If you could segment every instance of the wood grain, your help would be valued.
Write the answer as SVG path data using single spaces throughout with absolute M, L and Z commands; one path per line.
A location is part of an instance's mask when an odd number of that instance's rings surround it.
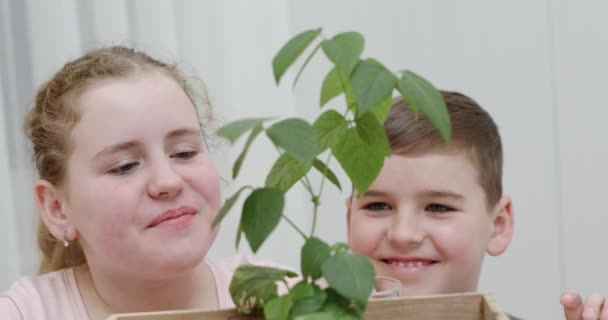
M 490 294 L 471 293 L 469 294 L 454 294 L 412 297 L 393 298 L 371 301 L 365 313 L 366 319 L 381 320 L 397 319 L 420 320 L 498 320 L 509 320 Z M 210 311 L 200 310 L 175 311 L 121 314 L 111 316 L 106 320 L 252 320 L 260 318 L 241 316 L 233 309 L 227 310 Z

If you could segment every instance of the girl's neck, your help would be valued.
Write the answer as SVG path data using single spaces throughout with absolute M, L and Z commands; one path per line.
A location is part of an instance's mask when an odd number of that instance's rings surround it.
M 112 313 L 145 312 L 167 310 L 194 309 L 214 309 L 218 307 L 218 300 L 215 281 L 210 268 L 207 263 L 203 262 L 198 267 L 171 279 L 152 281 L 116 276 L 97 270 L 91 271 L 87 265 L 75 268 L 75 275 L 84 304 L 91 320 L 104 319 Z

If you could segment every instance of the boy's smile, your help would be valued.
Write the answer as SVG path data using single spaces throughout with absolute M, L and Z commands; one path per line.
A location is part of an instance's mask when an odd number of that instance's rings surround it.
M 485 194 L 479 182 L 477 169 L 465 152 L 445 152 L 410 156 L 393 155 L 387 159 L 379 176 L 365 196 L 359 197 L 357 193 L 348 202 L 348 236 L 351 247 L 354 252 L 370 257 L 377 274 L 397 278 L 402 282 L 404 295 L 434 294 L 475 291 L 485 251 L 497 255 L 505 250 L 510 238 L 510 231 L 505 242 L 503 237 L 504 223 L 510 223 L 510 219 L 498 218 L 510 213 L 510 201 L 505 197 L 493 208 L 488 208 Z

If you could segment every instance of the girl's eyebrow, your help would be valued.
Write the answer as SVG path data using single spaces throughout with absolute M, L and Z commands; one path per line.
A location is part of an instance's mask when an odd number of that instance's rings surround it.
M 123 151 L 125 151 L 136 148 L 139 144 L 137 141 L 126 141 L 128 142 L 119 143 L 105 148 L 96 154 L 94 158 L 97 159 L 102 158 L 116 152 Z
M 130 141 L 124 142 L 109 146 L 103 149 L 95 155 L 94 159 L 102 158 L 114 153 L 121 151 L 127 151 L 138 147 L 140 143 L 134 140 Z M 167 139 L 175 139 L 181 137 L 188 136 L 201 137 L 201 130 L 187 127 L 185 128 L 180 128 L 172 131 L 167 134 Z
M 193 128 L 189 127 L 184 127 L 186 128 L 180 128 L 172 131 L 167 134 L 167 139 L 173 139 L 185 136 L 190 136 L 201 137 L 202 135 L 200 130 L 198 129 Z

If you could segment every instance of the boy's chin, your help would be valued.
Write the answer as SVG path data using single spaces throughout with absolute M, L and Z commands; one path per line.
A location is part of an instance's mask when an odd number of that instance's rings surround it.
M 375 260 L 374 262 L 377 275 L 389 277 L 399 280 L 402 285 L 402 296 L 414 296 L 433 295 L 464 292 L 468 292 L 472 290 L 464 290 L 464 286 L 460 284 L 449 281 L 454 279 L 455 275 L 445 274 L 445 270 L 442 270 L 440 262 L 431 263 L 426 265 L 416 265 L 416 266 L 391 263 L 384 261 Z

